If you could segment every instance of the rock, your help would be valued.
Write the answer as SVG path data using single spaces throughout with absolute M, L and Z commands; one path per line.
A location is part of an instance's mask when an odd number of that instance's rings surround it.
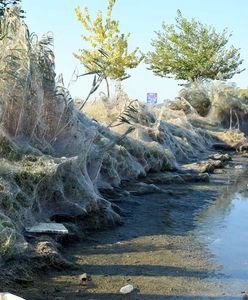
M 8 292 L 4 293 L 0 293 L 0 300 L 24 300 L 26 299 L 17 296 L 10 293 L 6 293 Z
M 28 233 L 32 233 L 37 234 L 35 233 L 42 234 L 40 233 L 45 234 L 49 233 L 60 234 L 67 234 L 69 233 L 67 228 L 62 224 L 56 223 L 40 223 L 38 224 L 26 229 L 26 230 Z
M 185 170 L 189 170 L 194 171 L 198 173 L 213 173 L 215 168 L 213 164 L 209 162 L 202 162 L 200 163 L 195 163 L 184 165 Z
M 215 169 L 224 167 L 224 164 L 222 160 L 214 160 L 210 159 L 212 160 L 205 160 L 198 163 L 185 164 L 183 167 L 184 170 L 193 171 L 199 173 L 213 173 Z
M 87 281 L 87 273 L 82 273 L 84 274 L 79 275 L 79 280 L 82 281 Z
M 245 167 L 241 165 L 237 165 L 236 164 L 235 169 L 243 169 Z
M 208 163 L 214 166 L 214 168 L 223 168 L 224 166 L 224 164 L 222 160 L 210 160 L 206 162 L 208 162 Z
M 127 294 L 131 293 L 134 289 L 133 285 L 129 284 L 125 286 L 124 286 L 120 289 L 120 293 L 123 294 Z
M 211 155 L 210 154 L 209 158 L 215 160 L 221 160 L 223 162 L 231 161 L 232 159 L 230 155 L 226 153 L 227 154 L 216 153 Z
M 92 281 L 92 277 L 88 274 L 86 273 L 82 273 L 84 274 L 79 275 L 79 278 L 80 282 L 87 283 L 85 282 Z
M 201 169 L 200 167 L 199 173 L 210 173 L 208 174 L 214 173 L 215 167 L 213 164 L 209 163 L 206 164 L 201 166 Z

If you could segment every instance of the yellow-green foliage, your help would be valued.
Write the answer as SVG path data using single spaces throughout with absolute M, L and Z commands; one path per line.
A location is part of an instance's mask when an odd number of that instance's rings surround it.
M 110 18 L 115 0 L 108 0 L 108 4 L 106 16 L 106 20 L 104 20 L 102 12 L 98 10 L 95 20 L 91 20 L 89 12 L 87 7 L 82 10 L 78 6 L 75 10 L 76 18 L 82 25 L 84 29 L 89 35 L 82 34 L 81 36 L 84 41 L 88 42 L 91 48 L 90 50 L 80 49 L 78 54 L 74 54 L 77 59 L 82 63 L 88 72 L 97 72 L 99 69 L 99 64 L 101 64 L 101 72 L 103 68 L 105 77 L 115 80 L 126 77 L 127 75 L 125 70 L 135 68 L 142 59 L 137 56 L 139 48 L 134 49 L 132 52 L 128 53 L 128 39 L 131 34 L 122 34 L 119 29 L 119 22 Z
M 157 36 L 156 39 L 152 40 L 153 51 L 147 53 L 146 62 L 155 75 L 162 77 L 173 77 L 178 80 L 194 81 L 201 79 L 219 79 L 217 78 L 230 79 L 235 75 L 240 73 L 245 70 L 239 68 L 243 61 L 240 57 L 239 49 L 232 46 L 228 47 L 230 35 L 225 28 L 224 32 L 218 33 L 214 27 L 208 26 L 194 19 L 187 20 L 178 9 L 175 26 L 164 23 L 162 25 L 162 31 L 156 32 Z

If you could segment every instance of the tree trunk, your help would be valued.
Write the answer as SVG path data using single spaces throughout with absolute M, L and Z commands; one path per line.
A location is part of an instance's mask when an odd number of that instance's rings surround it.
M 230 110 L 230 122 L 229 120 L 230 125 L 229 129 L 232 130 L 232 119 L 233 115 L 232 108 Z
M 105 79 L 107 90 L 107 96 L 109 99 L 110 95 L 110 92 L 109 85 L 107 77 L 105 77 Z

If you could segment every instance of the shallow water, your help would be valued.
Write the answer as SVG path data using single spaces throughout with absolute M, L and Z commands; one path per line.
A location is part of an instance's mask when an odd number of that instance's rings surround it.
M 248 173 L 244 172 L 238 179 L 236 183 L 227 188 L 223 188 L 223 193 L 210 205 L 203 210 L 196 218 L 196 225 L 195 234 L 206 246 L 212 255 L 212 262 L 219 265 L 219 280 L 225 287 L 226 291 L 237 293 L 243 290 L 248 290 L 248 205 Z

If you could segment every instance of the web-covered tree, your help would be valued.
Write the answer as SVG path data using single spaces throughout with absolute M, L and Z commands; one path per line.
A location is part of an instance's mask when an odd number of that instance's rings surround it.
M 21 0 L 0 0 L 0 18 L 3 17 L 5 9 L 10 7 L 14 5 L 19 5 L 21 4 Z M 24 11 L 22 10 L 20 10 L 20 15 L 23 19 L 24 15 Z
M 214 27 L 205 25 L 195 19 L 187 20 L 178 9 L 175 25 L 162 24 L 162 31 L 156 32 L 158 38 L 153 40 L 151 44 L 155 50 L 148 52 L 146 59 L 146 63 L 150 65 L 148 69 L 152 70 L 155 75 L 162 77 L 172 77 L 178 80 L 185 80 L 191 82 L 195 82 L 200 80 L 213 79 L 211 80 L 220 79 L 224 80 L 232 78 L 236 74 L 241 73 L 244 69 L 239 68 L 243 61 L 240 57 L 239 49 L 237 49 L 233 46 L 228 47 L 227 45 L 231 36 L 225 28 L 222 33 L 218 33 Z
M 78 7 L 75 9 L 75 13 L 78 20 L 82 25 L 84 29 L 89 35 L 81 35 L 84 41 L 86 41 L 92 47 L 88 50 L 84 49 L 79 50 L 79 53 L 73 55 L 83 64 L 83 65 L 88 73 L 95 74 L 102 73 L 107 84 L 108 97 L 109 95 L 108 79 L 115 80 L 122 80 L 127 78 L 130 76 L 126 73 L 126 69 L 131 69 L 136 67 L 142 59 L 142 57 L 139 53 L 139 47 L 135 48 L 132 52 L 128 52 L 128 39 L 130 35 L 121 33 L 119 29 L 119 22 L 111 18 L 112 10 L 116 0 L 108 0 L 106 19 L 103 16 L 102 12 L 98 10 L 95 20 L 92 21 L 87 7 L 82 10 Z

